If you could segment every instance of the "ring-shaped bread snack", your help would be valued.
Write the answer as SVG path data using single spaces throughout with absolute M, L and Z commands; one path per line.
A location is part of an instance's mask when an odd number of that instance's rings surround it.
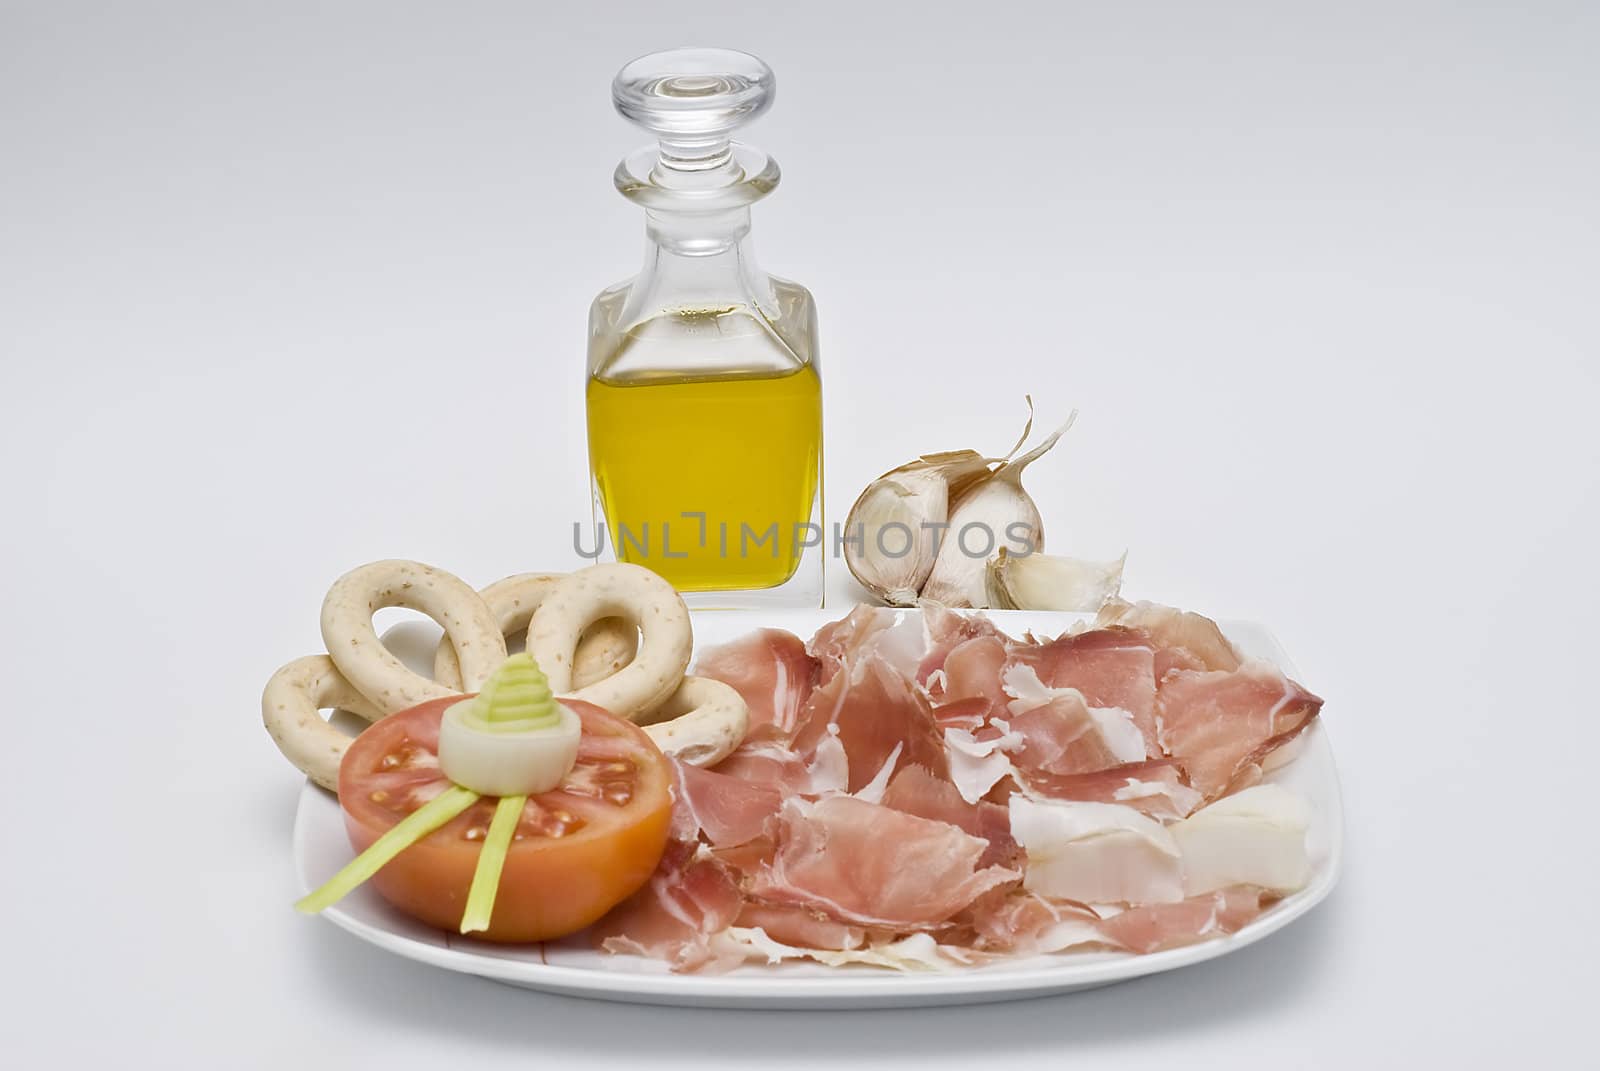
M 660 750 L 686 763 L 707 766 L 720 762 L 742 742 L 748 727 L 748 708 L 735 689 L 715 680 L 684 676 L 692 651 L 692 628 L 687 608 L 673 587 L 649 569 L 623 563 L 592 566 L 570 575 L 522 574 L 504 579 L 478 593 L 447 572 L 413 561 L 385 560 L 354 569 L 335 582 L 322 605 L 321 630 L 330 654 L 298 658 L 273 675 L 263 695 L 263 720 L 281 751 L 317 784 L 337 792 L 339 765 L 352 739 L 324 720 L 319 711 L 337 706 L 371 720 L 433 700 L 478 690 L 506 657 L 505 635 L 527 627 L 527 647 L 558 696 L 588 702 L 642 725 Z M 378 639 L 371 619 L 376 610 L 397 606 L 420 610 L 444 627 L 446 635 L 435 655 L 436 680 L 429 680 L 405 667 Z
M 644 718 L 644 730 L 662 752 L 690 765 L 708 767 L 722 761 L 742 743 L 748 729 L 749 717 L 747 704 L 736 690 L 722 681 L 687 675 L 666 702 Z
M 559 696 L 592 703 L 628 720 L 640 721 L 663 703 L 681 684 L 692 653 L 692 628 L 687 608 L 676 590 L 656 573 L 637 565 L 618 563 L 595 565 L 573 573 L 558 583 L 535 611 L 529 625 L 526 648 L 545 673 L 552 691 Z M 581 688 L 575 688 L 574 659 L 580 636 L 596 622 L 614 616 L 639 630 L 639 650 L 632 661 L 612 675 Z
M 339 578 L 328 592 L 321 611 L 321 631 L 331 659 L 351 685 L 383 713 L 390 714 L 435 699 L 477 690 L 506 657 L 505 638 L 493 614 L 477 592 L 454 575 L 419 562 L 391 559 L 360 566 Z M 423 612 L 442 626 L 459 659 L 463 689 L 447 687 L 407 669 L 379 640 L 372 622 L 373 613 L 385 607 L 405 607 Z
M 633 628 L 618 618 L 607 618 L 597 622 L 584 633 L 574 654 L 573 687 L 582 688 L 612 675 L 633 659 L 638 639 Z M 523 573 L 504 578 L 482 589 L 479 594 L 495 617 L 503 635 L 507 639 L 526 630 L 533 613 L 567 573 Z M 449 688 L 459 689 L 462 684 L 458 660 L 449 637 L 442 637 L 436 650 L 433 674 L 435 682 Z
M 265 687 L 262 699 L 263 722 L 282 753 L 317 784 L 336 793 L 340 763 L 353 738 L 324 720 L 320 710 L 337 708 L 347 710 L 372 722 L 383 714 L 355 689 L 325 654 L 298 658 L 276 671 Z

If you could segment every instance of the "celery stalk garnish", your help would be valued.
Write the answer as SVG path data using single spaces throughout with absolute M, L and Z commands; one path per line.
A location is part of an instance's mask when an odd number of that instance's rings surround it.
M 500 799 L 483 844 L 468 895 L 460 929 L 463 934 L 487 930 L 491 920 L 501 875 L 527 796 L 508 796 Z
M 458 785 L 451 785 L 448 789 L 393 826 L 323 885 L 296 902 L 295 908 L 303 913 L 315 914 L 338 902 L 407 848 L 458 816 L 480 798 L 478 794 Z

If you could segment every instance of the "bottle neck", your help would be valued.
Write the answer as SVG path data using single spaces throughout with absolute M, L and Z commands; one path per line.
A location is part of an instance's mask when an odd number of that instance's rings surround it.
M 628 319 L 643 318 L 665 309 L 699 309 L 746 305 L 772 316 L 775 305 L 771 280 L 755 263 L 747 207 L 716 213 L 647 212 L 647 241 L 643 268 L 633 283 Z
M 693 258 L 718 257 L 736 249 L 747 241 L 750 228 L 750 214 L 747 206 L 713 213 L 693 213 L 646 210 L 646 233 L 650 242 L 672 256 Z

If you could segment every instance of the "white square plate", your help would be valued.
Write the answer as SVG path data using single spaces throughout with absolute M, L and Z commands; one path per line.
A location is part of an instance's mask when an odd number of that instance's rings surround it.
M 1222 956 L 1262 939 L 1306 913 L 1330 893 L 1339 875 L 1342 834 L 1340 793 L 1331 749 L 1320 719 L 1304 735 L 1300 755 L 1266 777 L 1298 792 L 1311 803 L 1313 818 L 1308 835 L 1314 875 L 1305 888 L 1279 902 L 1236 933 L 1185 947 L 1144 955 L 1107 952 L 1070 952 L 949 971 L 907 974 L 866 967 L 831 968 L 809 963 L 745 966 L 720 975 L 672 974 L 656 961 L 592 951 L 581 937 L 535 946 L 501 947 L 426 927 L 393 910 L 369 888 L 360 888 L 322 916 L 376 946 L 415 960 L 532 989 L 618 1001 L 703 1007 L 820 1008 L 908 1007 L 991 1002 L 1069 992 L 1169 970 Z M 294 858 L 301 887 L 309 892 L 348 861 L 352 854 L 336 798 L 307 781 L 299 803 L 294 831 Z M 843 613 L 835 610 L 770 611 L 702 611 L 693 614 L 697 645 L 716 645 L 763 626 L 787 628 L 804 638 Z M 1264 626 L 1224 621 L 1223 630 L 1244 654 L 1273 662 L 1291 677 L 1297 674 L 1283 651 Z M 1084 615 L 1023 611 L 988 611 L 999 625 L 1015 636 L 1027 630 L 1053 637 Z M 438 633 L 403 627 L 407 635 L 386 637 L 403 659 L 408 643 L 429 667 Z

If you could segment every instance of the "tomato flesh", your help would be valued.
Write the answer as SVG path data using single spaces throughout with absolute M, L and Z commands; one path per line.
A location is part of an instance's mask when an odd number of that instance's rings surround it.
M 528 798 L 503 869 L 489 930 L 475 936 L 499 942 L 533 942 L 563 936 L 590 925 L 645 883 L 656 867 L 667 841 L 671 810 L 671 774 L 666 760 L 640 728 L 589 703 L 564 701 L 582 719 L 583 731 L 576 766 L 555 790 Z M 352 743 L 341 764 L 338 794 L 351 844 L 358 852 L 451 784 L 438 768 L 437 749 L 439 725 L 444 709 L 461 699 L 456 697 L 432 701 L 387 717 L 369 727 Z M 488 796 L 390 861 L 370 883 L 393 906 L 435 927 L 457 931 L 485 835 L 498 800 Z

